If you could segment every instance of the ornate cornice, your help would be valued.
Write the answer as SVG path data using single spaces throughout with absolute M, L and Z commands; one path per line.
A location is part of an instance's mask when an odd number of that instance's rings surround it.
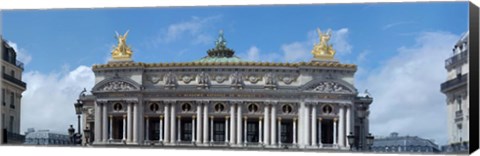
M 115 63 L 100 64 L 96 64 L 92 66 L 92 70 L 110 69 L 115 68 L 144 68 L 167 67 L 205 67 L 216 66 L 214 67 L 223 66 L 240 66 L 247 67 L 251 66 L 251 67 L 255 66 L 266 67 L 296 67 L 294 68 L 303 67 L 319 67 L 334 68 L 355 70 L 356 72 L 357 66 L 353 64 L 343 64 L 336 62 L 300 62 L 296 63 L 270 62 L 184 62 L 162 63 L 154 63 L 132 62 L 113 62 Z

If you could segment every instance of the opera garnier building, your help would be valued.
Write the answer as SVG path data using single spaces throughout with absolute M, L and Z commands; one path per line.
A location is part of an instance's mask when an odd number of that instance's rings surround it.
M 207 50 L 207 56 L 191 62 L 165 63 L 146 63 L 133 61 L 131 58 L 134 53 L 126 43 L 127 34 L 117 36 L 118 44 L 111 53 L 112 60 L 105 64 L 93 65 L 92 69 L 95 75 L 95 84 L 90 94 L 81 93 L 77 102 L 83 103 L 83 115 L 82 128 L 91 130 L 86 141 L 94 146 L 122 145 L 165 146 L 251 148 L 284 148 L 349 150 L 350 145 L 346 136 L 352 134 L 355 138 L 354 147 L 366 148 L 365 136 L 369 134 L 369 106 L 373 100 L 367 92 L 359 93 L 354 85 L 354 77 L 357 67 L 353 64 L 343 64 L 336 60 L 334 47 L 329 42 L 331 31 L 325 33 L 317 29 L 320 41 L 313 46 L 311 61 L 291 63 L 245 61 L 235 55 L 234 50 L 228 47 L 222 30 L 212 49 Z

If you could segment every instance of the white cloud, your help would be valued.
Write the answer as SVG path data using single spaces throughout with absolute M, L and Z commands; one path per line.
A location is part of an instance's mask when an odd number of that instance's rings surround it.
M 415 22 L 409 21 L 401 21 L 399 22 L 392 23 L 385 25 L 386 26 L 382 27 L 382 30 L 386 30 L 396 26 L 407 24 L 411 24 Z
M 447 129 L 445 95 L 440 92 L 440 84 L 446 80 L 446 71 L 444 68 L 444 60 L 450 56 L 452 46 L 459 38 L 460 36 L 445 32 L 427 32 L 417 36 L 415 45 L 398 48 L 397 55 L 387 60 L 381 67 L 367 71 L 370 76 L 365 80 L 361 80 L 358 86 L 359 90 L 368 89 L 375 99 L 371 106 L 370 123 L 372 134 L 379 135 L 387 135 L 391 132 L 398 132 L 402 135 L 416 135 L 429 139 L 433 139 L 437 140 L 439 144 L 446 144 L 447 136 L 446 127 Z
M 349 30 L 347 28 L 343 28 L 332 32 L 331 42 L 338 55 L 342 55 L 351 53 L 353 47 L 349 44 L 348 39 Z
M 76 125 L 77 123 L 74 107 L 73 105 L 81 91 L 85 88 L 90 91 L 94 84 L 94 75 L 90 67 L 84 66 L 80 66 L 73 70 L 67 70 L 68 66 L 64 66 L 60 73 L 43 73 L 36 71 L 30 71 L 23 74 L 23 79 L 27 84 L 27 89 L 23 94 L 22 100 L 21 133 L 25 132 L 27 128 L 44 129 L 49 129 L 56 132 L 65 133 L 70 124 Z
M 193 17 L 189 20 L 184 22 L 177 23 L 169 25 L 167 29 L 156 38 L 156 43 L 168 43 L 177 41 L 181 40 L 184 41 L 188 41 L 194 44 L 209 44 L 213 43 L 213 37 L 209 35 L 211 34 L 206 32 L 206 29 L 208 29 L 212 23 L 221 18 L 221 16 L 212 16 L 204 18 L 197 17 Z
M 286 44 L 282 45 L 281 48 L 283 52 L 284 56 L 283 56 L 285 61 L 289 62 L 293 62 L 301 60 L 304 61 L 313 56 L 309 53 L 309 51 L 308 47 L 306 43 L 296 42 L 292 42 L 294 43 Z M 312 45 L 310 48 L 313 47 Z
M 252 61 L 269 62 L 273 62 L 282 58 L 282 56 L 276 53 L 270 52 L 269 54 L 268 52 L 262 53 L 260 49 L 255 46 L 251 46 L 245 53 L 240 53 L 238 56 L 244 60 L 248 61 Z
M 7 41 L 7 45 L 8 44 L 16 51 L 17 57 L 18 60 L 24 63 L 24 65 L 26 65 L 32 60 L 32 56 L 23 48 L 19 48 L 17 44 L 13 42 L 9 41 Z

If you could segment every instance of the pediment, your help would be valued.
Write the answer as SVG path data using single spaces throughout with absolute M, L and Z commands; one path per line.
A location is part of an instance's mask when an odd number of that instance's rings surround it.
M 137 90 L 138 88 L 131 84 L 127 82 L 119 80 L 115 80 L 117 81 L 111 81 L 101 86 L 96 90 L 99 91 L 124 91 Z
M 309 86 L 309 87 L 305 89 L 306 91 L 322 93 L 354 93 L 349 88 L 344 85 L 341 84 L 333 81 L 322 81 Z

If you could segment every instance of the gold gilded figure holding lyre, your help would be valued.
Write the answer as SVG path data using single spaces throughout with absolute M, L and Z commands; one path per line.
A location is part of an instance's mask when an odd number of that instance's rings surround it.
M 322 59 L 331 60 L 333 59 L 336 52 L 335 51 L 333 48 L 332 44 L 328 44 L 329 41 L 331 36 L 331 30 L 329 29 L 328 28 L 327 33 L 322 33 L 318 27 L 317 29 L 317 34 L 318 32 L 320 42 L 315 44 L 314 43 L 314 47 L 311 53 L 313 54 L 315 59 Z
M 118 32 L 116 32 L 116 38 L 118 41 L 118 45 L 115 47 L 114 48 L 111 54 L 112 54 L 112 58 L 115 60 L 126 60 L 131 59 L 132 52 L 130 48 L 126 43 L 126 39 L 129 31 L 127 31 L 123 36 L 118 34 Z

